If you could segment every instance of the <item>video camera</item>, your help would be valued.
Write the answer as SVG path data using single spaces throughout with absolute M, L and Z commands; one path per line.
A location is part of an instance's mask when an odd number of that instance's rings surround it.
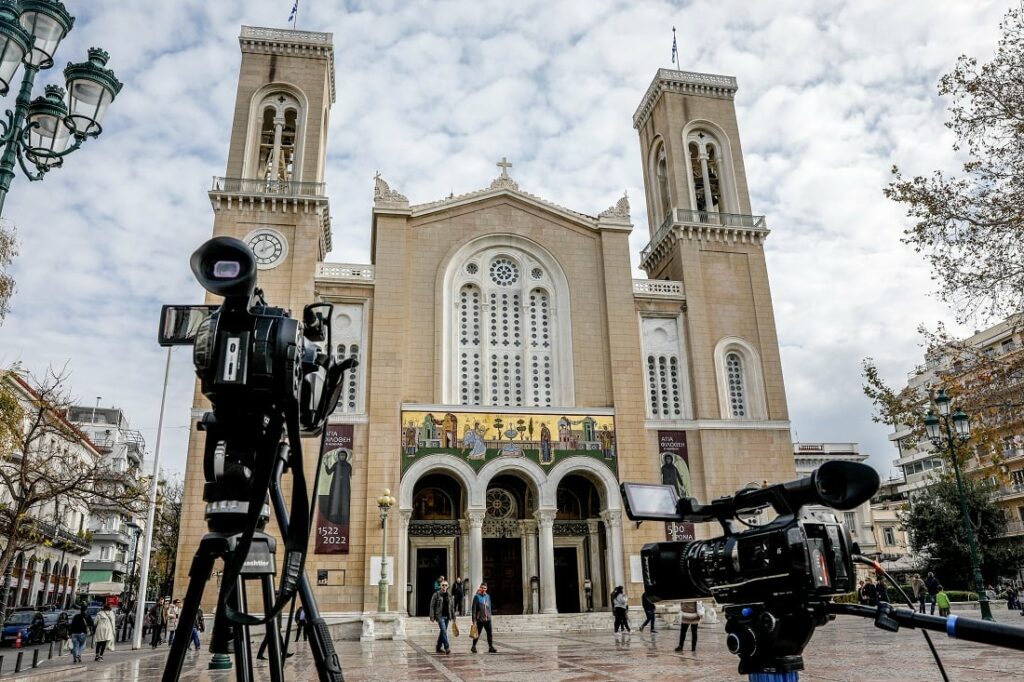
M 651 601 L 714 597 L 726 607 L 727 648 L 740 657 L 739 673 L 789 672 L 803 669 L 801 654 L 815 628 L 835 617 L 823 607 L 833 595 L 852 591 L 855 587 L 854 555 L 858 552 L 844 527 L 830 514 L 800 513 L 806 505 L 819 505 L 849 511 L 872 498 L 881 482 L 875 469 L 860 463 L 834 461 L 825 463 L 809 477 L 781 484 L 747 488 L 703 506 L 693 498 L 678 499 L 673 485 L 621 484 L 627 513 L 631 520 L 719 522 L 725 534 L 713 539 L 688 542 L 661 542 L 644 545 L 640 556 L 645 591 Z M 735 524 L 741 516 L 770 506 L 778 516 L 768 523 L 737 532 Z
M 341 680 L 341 669 L 325 624 L 317 610 L 304 570 L 312 513 L 303 470 L 302 436 L 320 436 L 342 393 L 344 372 L 356 362 L 335 358 L 331 341 L 331 303 L 315 303 L 304 306 L 301 322 L 284 309 L 268 305 L 256 282 L 257 269 L 254 254 L 244 242 L 230 237 L 214 237 L 194 252 L 189 261 L 193 272 L 206 291 L 224 298 L 221 306 L 163 306 L 159 338 L 161 345 L 193 345 L 193 361 L 202 392 L 213 405 L 197 426 L 206 433 L 203 467 L 205 514 L 210 532 L 202 539 L 194 557 L 185 606 L 196 609 L 216 559 L 224 560 L 224 568 L 210 649 L 215 653 L 234 652 L 240 669 L 249 665 L 247 626 L 266 624 L 273 668 L 279 672 L 282 662 L 276 623 L 277 614 L 298 595 L 302 600 L 310 630 L 310 642 L 321 680 Z M 286 550 L 281 582 L 275 598 L 273 584 L 277 540 L 263 532 L 270 515 L 268 500 L 272 502 Z M 248 615 L 244 581 L 260 580 L 264 598 L 261 617 Z M 185 651 L 176 638 L 163 679 L 177 679 Z M 289 512 L 281 490 L 282 472 L 292 471 L 292 498 Z

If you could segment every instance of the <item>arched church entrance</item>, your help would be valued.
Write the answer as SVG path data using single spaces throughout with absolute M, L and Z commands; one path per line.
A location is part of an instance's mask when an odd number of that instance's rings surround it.
M 485 514 L 482 531 L 483 579 L 487 584 L 495 614 L 521 614 L 531 611 L 527 601 L 529 594 L 523 585 L 533 574 L 527 562 L 531 557 L 529 538 L 536 533 L 532 515 L 537 507 L 538 491 L 523 479 L 513 474 L 500 474 L 491 479 L 487 488 Z
M 600 520 L 601 506 L 601 497 L 595 484 L 583 474 L 571 473 L 562 478 L 556 489 L 556 513 L 553 528 L 555 600 L 558 613 L 572 613 L 590 610 L 603 603 L 593 601 L 605 592 L 600 557 L 604 555 L 604 546 Z
M 447 473 L 431 473 L 421 477 L 414 486 L 408 531 L 410 570 L 409 584 L 412 588 L 409 609 L 412 615 L 429 616 L 429 605 L 437 582 L 442 575 L 452 582 L 459 573 L 460 556 L 464 551 L 462 540 L 466 494 L 460 482 Z

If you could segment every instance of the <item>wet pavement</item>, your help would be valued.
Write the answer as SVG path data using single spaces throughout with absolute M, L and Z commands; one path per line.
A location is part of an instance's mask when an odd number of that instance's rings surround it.
M 743 679 L 736 672 L 737 659 L 726 651 L 723 628 L 719 626 L 700 627 L 698 651 L 673 652 L 679 637 L 678 629 L 618 636 L 609 632 L 557 633 L 505 637 L 495 640 L 498 654 L 470 653 L 468 637 L 452 638 L 452 654 L 434 654 L 434 637 L 406 641 L 336 642 L 348 682 L 375 680 L 422 680 L 455 682 L 459 680 L 573 682 L 633 680 L 647 682 L 662 680 L 731 681 Z M 871 621 L 841 616 L 836 622 L 818 629 L 805 651 L 805 669 L 800 678 L 807 681 L 937 680 L 942 679 L 920 632 L 905 630 L 892 634 L 876 629 Z M 944 634 L 931 634 L 951 680 L 976 682 L 1022 680 L 1024 653 L 949 639 Z M 107 655 L 106 660 L 69 668 L 55 665 L 38 668 L 47 678 L 87 682 L 115 682 L 159 679 L 167 649 L 156 652 L 146 649 L 139 652 L 120 650 Z M 190 682 L 227 682 L 234 679 L 234 671 L 208 671 L 209 653 L 189 653 L 181 679 Z M 308 648 L 300 648 L 285 668 L 287 680 L 316 680 L 316 672 Z M 996 616 L 1001 622 L 1024 625 L 1024 618 L 1005 612 Z M 265 662 L 256 661 L 256 680 L 270 680 Z

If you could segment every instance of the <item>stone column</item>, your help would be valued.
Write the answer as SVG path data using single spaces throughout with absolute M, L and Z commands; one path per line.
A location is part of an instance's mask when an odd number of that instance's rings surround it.
M 397 609 L 400 614 L 408 614 L 408 597 L 407 584 L 410 580 L 410 573 L 408 565 L 408 531 L 411 518 L 412 510 L 400 510 L 397 537 L 398 546 L 397 563 L 394 573 L 394 589 L 398 591 Z
M 598 519 L 587 519 L 588 531 L 590 576 L 592 587 L 592 603 L 594 611 L 605 606 L 605 593 L 610 590 L 605 590 L 602 580 L 602 573 L 600 549 L 599 523 Z
M 482 527 L 486 512 L 482 509 L 467 510 L 467 517 L 469 521 L 469 544 L 471 588 L 474 592 L 483 580 L 482 531 Z
M 621 511 L 613 511 L 607 510 L 600 513 L 608 533 L 608 542 L 611 570 L 611 579 L 613 586 L 626 585 L 625 581 Z
M 280 176 L 279 168 L 283 130 L 285 123 L 284 118 L 276 117 L 273 122 L 274 126 L 274 140 L 271 158 L 272 170 L 270 180 L 278 180 Z
M 469 529 L 469 525 L 466 519 L 459 520 L 460 528 L 460 553 L 458 565 L 458 573 L 464 578 L 470 578 L 470 560 L 469 556 L 470 552 Z
M 534 513 L 538 526 L 538 551 L 540 567 L 540 591 L 541 613 L 557 613 L 555 594 L 553 523 L 556 513 L 555 509 L 539 509 Z
M 523 577 L 524 601 L 529 608 L 523 611 L 530 614 L 539 613 L 540 608 L 539 603 L 535 602 L 532 588 L 531 577 L 539 575 L 537 558 L 537 522 L 533 520 L 525 520 L 520 522 L 521 526 L 524 550 L 524 573 Z

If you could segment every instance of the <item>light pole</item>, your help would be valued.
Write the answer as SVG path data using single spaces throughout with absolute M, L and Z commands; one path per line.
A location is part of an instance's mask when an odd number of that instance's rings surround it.
M 46 86 L 44 96 L 31 100 L 35 78 L 39 71 L 51 68 L 54 64 L 54 55 L 60 43 L 72 29 L 74 20 L 60 0 L 0 0 L 0 96 L 10 92 L 18 67 L 23 63 L 25 68 L 13 111 L 6 110 L 7 121 L 0 121 L 0 145 L 4 146 L 0 160 L 0 215 L 18 164 L 30 181 L 41 180 L 47 171 L 62 165 L 64 157 L 78 149 L 86 139 L 98 136 L 102 131 L 101 122 L 108 107 L 122 87 L 112 71 L 105 68 L 109 55 L 100 48 L 89 48 L 87 62 L 68 65 L 64 71 L 68 99 L 65 104 L 65 90 L 55 85 Z
M 384 489 L 383 495 L 378 498 L 377 502 L 380 513 L 382 531 L 382 541 L 381 574 L 379 582 L 378 599 L 378 613 L 386 613 L 388 606 L 388 590 L 386 545 L 387 537 L 387 519 L 390 508 L 395 504 L 396 500 L 390 494 L 390 489 Z
M 957 484 L 962 520 L 968 540 L 974 584 L 979 596 L 980 609 L 982 618 L 989 621 L 995 620 L 992 615 L 981 572 L 975 532 L 968 513 L 967 500 L 959 464 L 954 437 L 965 443 L 970 437 L 970 420 L 967 414 L 959 410 L 951 414 L 951 399 L 944 389 L 940 389 L 934 400 L 938 414 L 930 410 L 924 421 L 928 437 L 937 448 L 943 444 L 943 435 L 948 448 Z

